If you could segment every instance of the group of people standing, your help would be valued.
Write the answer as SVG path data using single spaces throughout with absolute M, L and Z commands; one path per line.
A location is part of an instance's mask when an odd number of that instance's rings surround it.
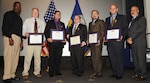
M 135 74 L 131 77 L 137 80 L 146 80 L 146 21 L 145 17 L 139 15 L 139 9 L 136 5 L 131 7 L 131 16 L 133 17 L 130 23 L 128 25 L 127 19 L 125 15 L 118 14 L 118 7 L 115 3 L 110 6 L 110 17 L 106 18 L 105 22 L 101 19 L 99 19 L 99 12 L 96 10 L 92 10 L 91 15 L 92 20 L 89 24 L 89 30 L 85 25 L 81 24 L 81 19 L 80 15 L 75 15 L 73 22 L 74 24 L 66 32 L 64 23 L 60 21 L 61 17 L 61 11 L 55 11 L 53 20 L 49 20 L 46 24 L 46 27 L 44 22 L 38 18 L 39 16 L 39 12 L 38 8 L 32 8 L 32 17 L 25 20 L 24 24 L 20 16 L 21 10 L 21 2 L 15 2 L 13 6 L 13 10 L 9 11 L 4 14 L 3 24 L 2 28 L 4 45 L 4 73 L 3 77 L 4 83 L 12 83 L 12 80 L 20 80 L 20 78 L 15 75 L 19 57 L 20 49 L 23 45 L 23 37 L 25 40 L 25 50 L 24 69 L 22 73 L 23 79 L 28 79 L 30 66 L 33 55 L 34 57 L 34 71 L 33 73 L 35 77 L 39 78 L 43 77 L 40 72 L 41 70 L 41 58 L 40 56 L 41 46 L 37 45 L 29 45 L 28 42 L 29 33 L 44 33 L 49 49 L 49 57 L 48 61 L 49 67 L 49 75 L 52 79 L 56 75 L 62 76 L 62 74 L 60 71 L 60 62 L 63 48 L 67 41 L 70 42 L 70 37 L 77 35 L 81 35 L 81 44 L 72 46 L 69 42 L 69 48 L 71 56 L 72 74 L 79 76 L 79 77 L 83 75 L 84 71 L 84 46 L 90 46 L 91 52 L 91 57 L 93 68 L 93 74 L 90 75 L 91 78 L 99 77 L 103 77 L 102 66 L 102 50 L 103 42 L 106 42 L 107 44 L 108 55 L 111 63 L 112 69 L 112 73 L 111 77 L 116 79 L 120 79 L 123 77 L 124 61 L 124 41 L 127 40 L 128 44 L 130 44 L 132 51 L 132 56 L 135 68 Z M 105 36 L 107 29 L 112 29 L 115 28 L 119 28 L 121 31 L 119 39 L 115 40 L 106 40 Z M 64 30 L 65 34 L 65 39 L 62 41 L 56 42 L 51 38 L 50 34 L 52 29 L 59 30 Z M 90 44 L 88 41 L 88 33 L 92 33 L 97 31 L 98 35 L 98 39 L 96 44 Z

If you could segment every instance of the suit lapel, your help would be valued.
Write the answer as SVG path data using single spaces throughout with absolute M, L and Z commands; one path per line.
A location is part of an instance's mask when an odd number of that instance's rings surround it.
M 54 27 L 52 28 L 56 29 L 56 25 L 54 19 L 53 22 Z
M 133 18 L 133 22 L 131 23 L 133 23 L 140 19 L 141 16 L 138 15 L 134 20 Z
M 77 33 L 80 29 L 80 23 L 76 29 L 76 31 Z
M 109 28 L 112 28 L 111 23 L 111 15 L 108 19 Z
M 110 21 L 111 15 L 108 19 L 109 22 L 109 26 L 111 26 L 111 19 Z

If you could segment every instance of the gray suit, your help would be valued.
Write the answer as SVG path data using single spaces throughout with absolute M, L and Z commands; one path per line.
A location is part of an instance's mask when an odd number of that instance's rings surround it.
M 147 44 L 146 39 L 146 21 L 145 17 L 137 16 L 136 18 L 132 20 L 131 26 L 129 28 L 128 33 L 128 37 L 131 37 L 133 41 L 133 44 L 131 45 L 132 53 L 133 60 L 135 68 L 135 72 L 138 76 L 139 75 L 145 76 L 146 72 L 146 48 Z

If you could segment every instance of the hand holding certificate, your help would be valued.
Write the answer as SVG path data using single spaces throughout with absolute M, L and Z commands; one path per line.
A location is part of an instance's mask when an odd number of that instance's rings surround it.
M 51 37 L 53 41 L 64 41 L 64 31 L 62 30 L 51 30 Z
M 88 40 L 89 44 L 97 44 L 98 42 L 98 33 L 90 33 L 89 36 Z
M 82 44 L 81 43 L 81 41 L 80 36 L 73 36 L 71 37 L 70 38 L 70 44 L 71 46 L 76 45 Z
M 120 39 L 120 29 L 110 29 L 108 30 L 107 31 L 106 38 L 107 40 L 111 40 Z
M 44 38 L 42 33 L 29 33 L 28 44 L 29 45 L 42 45 L 43 44 L 43 40 Z

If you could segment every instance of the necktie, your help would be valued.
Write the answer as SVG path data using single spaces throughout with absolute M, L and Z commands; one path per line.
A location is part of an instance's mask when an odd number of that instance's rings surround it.
M 76 25 L 74 25 L 73 30 L 73 35 L 75 35 L 76 29 L 77 28 Z
M 58 21 L 56 25 L 57 26 L 57 30 L 60 30 L 60 22 Z
M 113 28 L 115 21 L 115 19 L 113 15 L 112 17 L 112 21 L 111 25 Z
M 129 24 L 128 28 L 130 28 L 132 23 L 134 19 L 133 17 Z
M 37 33 L 38 33 L 37 22 L 35 18 L 34 27 L 34 32 Z

